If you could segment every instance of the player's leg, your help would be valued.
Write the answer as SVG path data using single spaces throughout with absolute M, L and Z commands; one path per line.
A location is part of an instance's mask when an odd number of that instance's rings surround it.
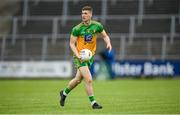
M 60 105 L 63 106 L 64 106 L 65 102 L 65 100 L 69 92 L 73 89 L 80 83 L 81 83 L 83 77 L 81 75 L 79 70 L 78 69 L 75 77 L 75 78 L 72 79 L 68 84 L 68 85 L 64 90 L 60 91 Z
M 75 77 L 76 78 L 74 78 L 69 82 L 67 87 L 66 87 L 64 91 L 64 95 L 68 96 L 66 95 L 79 84 L 81 83 L 83 77 L 81 76 L 83 75 L 81 75 L 79 70 L 78 69 Z
M 91 103 L 93 109 L 100 109 L 103 107 L 101 105 L 97 104 L 96 99 L 95 101 L 94 95 L 92 83 L 92 77 L 89 69 L 88 66 L 83 66 L 79 68 L 80 71 L 82 76 L 83 76 L 85 84 L 85 88 L 88 96 L 89 96 L 89 99 Z

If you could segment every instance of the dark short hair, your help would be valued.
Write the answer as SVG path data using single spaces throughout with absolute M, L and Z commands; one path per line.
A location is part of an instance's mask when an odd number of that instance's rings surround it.
M 93 12 L 93 8 L 90 6 L 84 6 L 82 9 L 82 11 L 87 10 Z

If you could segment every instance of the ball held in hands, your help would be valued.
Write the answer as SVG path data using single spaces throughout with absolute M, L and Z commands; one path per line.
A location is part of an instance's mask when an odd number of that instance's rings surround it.
M 86 61 L 90 60 L 92 56 L 92 52 L 88 49 L 82 49 L 80 52 L 80 57 L 82 61 Z

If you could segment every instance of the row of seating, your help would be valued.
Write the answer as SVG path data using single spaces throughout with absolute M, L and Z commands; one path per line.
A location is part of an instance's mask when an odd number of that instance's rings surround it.
M 47 44 L 45 45 L 43 44 L 44 40 L 43 38 L 35 38 L 37 39 L 32 38 L 20 39 L 20 38 L 16 40 L 15 44 L 12 44 L 12 39 L 8 38 L 6 40 L 6 44 L 4 47 L 4 53 L 1 52 L 1 59 L 8 60 L 39 60 L 43 59 L 48 60 L 71 59 L 72 57 L 72 52 L 70 51 L 69 44 L 69 40 L 68 38 L 64 39 L 58 39 L 56 40 L 56 44 L 53 44 L 53 40 L 49 37 L 46 42 Z M 116 59 L 144 59 L 142 60 L 151 59 L 149 60 L 156 59 L 162 59 L 163 38 L 149 38 L 143 37 L 145 38 L 135 38 L 132 45 L 129 43 L 128 38 L 124 38 L 124 44 L 123 42 L 124 47 L 124 51 L 122 53 L 122 43 L 121 39 L 117 38 L 111 38 L 111 41 L 116 53 Z M 165 59 L 180 59 L 180 49 L 179 51 L 180 45 L 180 39 L 177 37 L 175 37 L 173 45 L 172 43 L 171 45 L 170 40 L 167 36 L 166 46 L 166 50 L 165 55 L 166 53 Z M 99 59 L 98 54 L 105 49 L 105 44 L 102 39 L 98 38 L 97 47 L 97 54 L 96 59 Z M 3 39 L 0 39 L 0 49 L 1 51 L 3 47 L 2 45 Z
M 135 25 L 134 29 L 135 33 L 170 33 L 171 29 L 171 18 L 167 19 L 143 19 L 142 24 L 139 25 L 137 22 L 139 20 L 135 19 Z M 27 22 L 25 26 L 24 27 L 23 22 L 21 19 L 19 22 L 18 20 L 17 34 L 51 34 L 53 31 L 53 20 L 27 20 Z M 130 19 L 123 19 L 115 20 L 111 19 L 113 20 L 106 20 L 106 24 L 104 24 L 104 28 L 110 33 L 129 33 L 130 31 Z M 62 34 L 64 33 L 69 34 L 71 31 L 72 27 L 73 27 L 82 21 L 78 20 L 67 20 L 66 25 L 62 25 L 60 19 L 57 24 L 57 33 Z M 175 25 L 175 33 L 180 33 L 180 25 L 178 21 L 178 18 L 176 18 Z M 11 32 L 13 32 L 12 30 Z
M 40 16 L 44 15 L 49 16 L 49 15 L 58 16 L 63 14 L 63 1 L 41 1 L 37 3 L 33 1 L 29 1 L 28 4 L 28 11 L 30 16 Z M 177 14 L 179 9 L 179 0 L 144 0 L 144 11 L 143 9 L 144 14 Z M 115 2 L 114 2 L 110 0 L 109 1 L 107 0 L 107 15 L 134 15 L 138 14 L 139 4 L 139 0 L 115 0 Z M 102 13 L 102 0 L 94 0 L 88 1 L 86 0 L 76 1 L 70 0 L 72 1 L 68 1 L 68 15 L 79 15 L 81 11 L 81 8 L 85 5 L 91 5 L 94 9 L 94 14 L 97 15 L 101 15 Z M 21 1 L 22 6 L 20 12 L 16 15 L 23 15 L 23 7 L 24 1 Z

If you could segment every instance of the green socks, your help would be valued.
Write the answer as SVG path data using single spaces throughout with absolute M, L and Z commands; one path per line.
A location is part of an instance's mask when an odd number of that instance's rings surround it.
M 91 103 L 91 105 L 92 105 L 96 102 L 94 96 L 94 95 L 90 96 L 89 95 L 89 99 Z
M 66 87 L 63 92 L 63 93 L 66 97 L 71 90 L 70 89 Z
M 90 102 L 91 102 L 91 106 L 92 105 L 95 103 L 96 103 L 94 96 L 95 95 L 92 95 L 88 97 Z M 63 93 L 66 97 L 71 90 L 70 89 L 66 87 L 63 92 Z

